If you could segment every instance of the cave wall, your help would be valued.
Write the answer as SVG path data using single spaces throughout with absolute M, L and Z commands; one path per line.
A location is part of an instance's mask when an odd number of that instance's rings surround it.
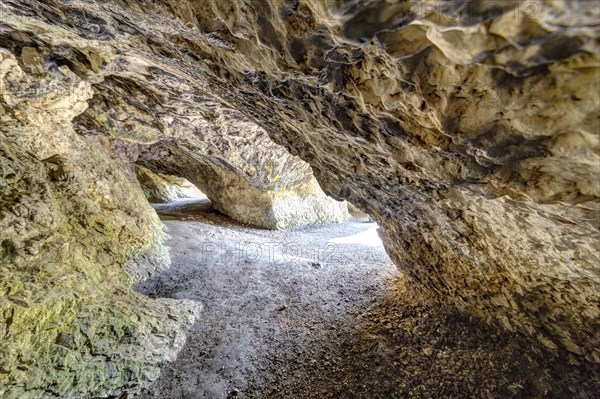
M 156 139 L 174 132 L 188 120 L 176 117 L 183 103 L 216 104 L 235 110 L 309 164 L 324 191 L 340 200 L 347 199 L 379 220 L 382 238 L 393 260 L 410 278 L 414 287 L 512 330 L 534 335 L 548 348 L 562 347 L 588 361 L 600 363 L 599 278 L 599 107 L 598 6 L 592 1 L 421 2 L 326 0 L 296 1 L 270 0 L 149 2 L 126 0 L 86 3 L 52 0 L 42 2 L 22 0 L 4 2 L 0 34 L 3 60 L 9 59 L 29 77 L 50 74 L 58 81 L 71 74 L 91 91 L 86 97 L 91 109 L 103 109 L 100 98 L 112 98 L 127 109 L 118 117 L 106 119 L 107 126 L 136 115 L 124 131 L 135 136 L 135 143 L 150 147 L 162 141 L 180 157 L 189 156 L 183 141 Z M 118 90 L 107 94 L 102 83 L 120 79 L 143 97 L 137 103 L 142 113 L 127 110 L 136 97 L 121 102 Z M 22 124 L 6 125 L 16 105 L 3 95 L 3 138 L 21 136 Z M 55 118 L 74 105 L 60 108 L 41 106 L 37 121 Z M 37 127 L 23 137 L 53 136 Z M 148 221 L 136 207 L 129 217 Z M 37 163 L 54 154 L 34 156 Z M 80 90 L 66 81 L 67 92 Z M 164 82 L 157 91 L 149 82 Z M 155 98 L 150 107 L 142 107 L 148 98 Z M 22 150 L 8 138 L 12 151 Z M 99 154 L 94 147 L 78 151 Z M 83 135 L 82 124 L 79 117 L 75 125 Z M 71 133 L 67 122 L 59 130 Z
M 197 316 L 200 306 L 191 302 L 170 300 L 151 300 L 134 292 L 131 285 L 168 266 L 168 255 L 162 245 L 165 234 L 156 214 L 149 208 L 135 177 L 127 174 L 102 148 L 74 132 L 71 120 L 83 111 L 92 93 L 90 83 L 80 79 L 66 67 L 34 74 L 25 71 L 11 52 L 0 48 L 0 292 L 0 335 L 0 397 L 7 398 L 59 397 L 63 398 L 106 397 L 136 390 L 158 376 L 160 362 L 174 359 L 185 340 L 185 333 Z

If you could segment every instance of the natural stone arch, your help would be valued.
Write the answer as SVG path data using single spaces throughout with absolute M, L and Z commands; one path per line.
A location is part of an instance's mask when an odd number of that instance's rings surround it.
M 105 134 L 114 140 L 127 142 L 126 147 L 134 147 L 135 151 L 129 156 L 130 161 L 145 165 L 156 172 L 183 176 L 200 188 L 211 200 L 216 208 L 236 220 L 253 225 L 273 229 L 280 229 L 312 224 L 340 222 L 349 219 L 346 203 L 334 200 L 325 195 L 313 175 L 310 166 L 297 157 L 290 155 L 284 147 L 273 143 L 265 131 L 235 110 L 226 108 L 207 97 L 188 96 L 187 102 L 184 89 L 189 90 L 190 82 L 155 69 L 148 69 L 150 79 L 136 82 L 125 74 L 107 77 L 95 86 L 95 96 L 90 102 L 90 107 L 75 120 L 78 131 L 85 135 Z M 178 104 L 167 104 L 165 94 L 182 96 Z
M 208 157 L 172 144 L 159 143 L 141 152 L 138 162 L 153 170 L 171 174 L 176 173 L 191 181 L 205 193 L 212 202 L 215 208 L 236 220 L 256 226 L 274 229 L 281 229 L 319 223 L 341 222 L 349 217 L 346 203 L 333 200 L 323 193 L 307 165 L 298 159 L 290 158 L 269 159 L 269 153 L 253 150 L 254 160 L 249 162 L 245 159 L 243 166 L 252 168 L 247 172 L 232 164 L 225 162 L 225 154 L 214 157 Z
M 191 183 L 185 179 L 177 176 L 155 173 L 145 167 L 140 165 L 136 165 L 135 172 L 144 194 L 150 203 L 167 203 L 182 199 L 190 198 L 189 192 L 196 189 L 196 196 L 204 195 Z
M 505 326 L 535 336 L 549 348 L 562 346 L 586 361 L 599 362 L 598 196 L 598 48 L 597 13 L 594 2 L 539 2 L 534 14 L 519 1 L 488 8 L 477 2 L 447 2 L 442 9 L 433 0 L 416 9 L 395 2 L 282 1 L 132 2 L 88 3 L 85 10 L 75 8 L 70 1 L 12 1 L 3 16 L 2 45 L 2 139 L 24 162 L 5 158 L 22 170 L 37 168 L 47 158 L 49 171 L 56 167 L 56 151 L 44 152 L 48 145 L 70 142 L 82 145 L 62 149 L 61 156 L 102 151 L 70 131 L 70 119 L 90 106 L 91 119 L 76 121 L 79 132 L 85 135 L 95 129 L 130 142 L 152 145 L 194 119 L 176 111 L 198 109 L 197 104 L 218 103 L 236 110 L 309 164 L 325 191 L 371 212 L 382 226 L 382 236 L 395 263 L 410 276 L 414 286 L 471 313 L 491 318 Z M 102 180 L 87 176 L 86 218 L 98 211 L 108 219 L 118 207 L 111 195 L 126 179 L 125 171 L 110 172 L 108 155 L 99 152 Z M 130 231 L 126 255 L 141 255 L 153 245 L 145 234 L 153 230 L 151 213 L 129 208 L 121 216 L 141 228 Z M 41 248 L 53 255 L 52 225 L 40 236 Z M 111 251 L 108 269 L 121 276 L 127 266 Z M 125 299 L 114 293 L 115 303 L 131 305 L 127 283 L 120 279 L 116 287 L 126 291 Z M 17 209 L 6 223 L 29 226 L 28 217 Z M 69 242 L 78 240 L 80 231 L 63 230 L 58 235 Z M 12 252 L 24 251 L 26 240 L 7 245 Z M 26 378 L 13 361 L 11 378 Z M 48 339 L 32 349 L 41 352 L 53 341 Z M 134 204 L 142 197 L 139 189 L 130 191 Z M 79 192 L 77 178 L 63 184 Z M 364 30 L 352 29 L 358 21 L 369 21 Z M 42 376 L 27 388 L 40 389 Z M 27 271 L 23 258 L 13 267 Z M 124 249 L 114 237 L 107 243 Z M 95 118 L 116 111 L 115 118 Z M 65 204 L 75 206 L 74 199 L 65 197 Z M 79 160 L 77 168 L 85 171 L 85 161 Z M 36 204 L 51 197 L 39 194 Z M 31 121 L 20 120 L 29 114 L 36 116 Z M 137 326 L 151 323 L 143 317 Z M 91 237 L 104 236 L 90 229 Z
M 498 7 L 450 4 L 441 9 L 432 2 L 418 11 L 395 3 L 328 2 L 299 2 L 291 6 L 264 1 L 259 12 L 247 2 L 239 3 L 226 14 L 217 8 L 189 2 L 167 12 L 202 29 L 215 19 L 222 23 L 205 41 L 195 41 L 198 56 L 212 53 L 205 77 L 217 95 L 254 119 L 277 141 L 310 163 L 324 189 L 338 198 L 345 198 L 374 214 L 381 224 L 384 240 L 393 259 L 419 286 L 471 313 L 492 317 L 507 328 L 532 334 L 549 347 L 561 346 L 592 361 L 598 361 L 598 287 L 597 226 L 590 222 L 598 218 L 598 103 L 597 32 L 587 27 L 595 15 L 590 2 L 536 3 L 535 16 L 518 1 Z M 406 31 L 421 42 L 407 54 L 398 42 Z M 352 24 L 367 15 L 373 23 L 356 37 Z M 233 35 L 251 25 L 255 36 Z

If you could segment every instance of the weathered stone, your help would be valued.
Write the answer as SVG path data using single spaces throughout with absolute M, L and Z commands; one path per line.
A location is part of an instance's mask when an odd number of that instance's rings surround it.
M 0 232 L 0 333 L 3 338 L 0 347 L 0 396 L 5 398 L 48 397 L 78 398 L 110 396 L 136 390 L 158 376 L 160 362 L 174 359 L 185 340 L 184 333 L 194 320 L 201 305 L 185 301 L 151 300 L 132 291 L 130 283 L 139 281 L 168 265 L 168 257 L 162 246 L 162 226 L 155 213 L 149 207 L 134 176 L 129 176 L 111 160 L 102 148 L 75 133 L 71 123 L 74 116 L 85 109 L 85 101 L 92 96 L 91 86 L 65 68 L 59 71 L 63 81 L 50 90 L 45 84 L 58 82 L 50 72 L 38 77 L 24 72 L 11 52 L 0 49 Z M 78 89 L 69 94 L 68 86 Z
M 154 203 L 167 203 L 175 200 L 189 197 L 183 190 L 185 188 L 185 179 L 175 177 L 166 175 L 159 175 L 140 165 L 137 165 L 135 169 L 138 180 L 144 193 L 149 202 Z
M 324 191 L 340 200 L 347 199 L 379 220 L 384 243 L 396 264 L 408 274 L 415 286 L 468 312 L 489 317 L 507 328 L 538 336 L 546 347 L 561 346 L 593 362 L 600 343 L 599 147 L 600 79 L 598 8 L 596 2 L 563 0 L 482 2 L 297 0 L 118 1 L 96 2 L 22 0 L 7 2 L 0 30 L 4 58 L 34 76 L 37 55 L 22 48 L 35 48 L 45 67 L 38 80 L 21 82 L 4 73 L 2 91 L 17 87 L 29 101 L 3 95 L 2 131 L 29 141 L 18 145 L 43 160 L 57 154 L 43 149 L 65 138 L 43 122 L 59 113 L 66 120 L 82 113 L 75 123 L 81 135 L 103 133 L 144 147 L 139 153 L 144 164 L 170 168 L 191 167 L 202 179 L 180 174 L 204 189 L 200 181 L 218 182 L 221 195 L 230 184 L 246 193 L 256 188 L 239 172 L 205 149 L 196 154 L 198 136 L 186 143 L 186 126 L 193 119 L 186 112 L 218 104 L 219 110 L 235 109 L 243 123 L 252 123 L 309 164 Z M 21 238 L 2 244 L 9 248 L 24 246 L 25 238 L 37 237 L 39 227 L 24 219 L 28 208 L 15 205 L 3 214 L 15 215 L 9 233 Z M 91 109 L 85 113 L 85 100 L 35 105 L 40 91 L 56 92 L 56 87 L 87 91 Z M 26 114 L 13 111 L 20 103 L 36 109 L 37 126 L 25 131 L 21 123 L 5 124 Z M 65 206 L 93 211 L 102 190 L 95 189 L 93 199 L 82 204 L 65 200 Z M 52 158 L 47 168 L 60 177 L 64 173 Z M 106 178 L 102 183 L 118 187 L 119 178 L 105 174 Z M 53 212 L 39 214 L 40 223 L 51 223 Z M 222 209 L 237 197 L 223 194 Z M 71 150 L 81 154 L 98 152 L 84 147 Z M 86 192 L 73 181 L 68 189 Z M 132 210 L 133 220 L 148 220 Z M 74 74 L 77 84 L 68 86 Z
M 255 124 L 243 119 L 240 114 L 231 110 L 225 110 L 207 104 L 204 113 L 212 115 L 211 120 L 207 117 L 196 118 L 197 125 L 191 134 L 180 133 L 175 144 L 163 142 L 141 149 L 138 162 L 154 170 L 169 174 L 177 174 L 191 181 L 205 193 L 217 209 L 235 219 L 252 225 L 274 229 L 282 229 L 318 223 L 340 222 L 349 218 L 346 203 L 329 198 L 322 191 L 308 165 L 296 157 L 291 156 L 283 147 L 273 143 L 265 132 Z M 189 129 L 193 124 L 184 125 Z
M 154 78 L 139 80 L 134 78 L 140 68 L 148 68 L 148 65 L 135 65 L 140 59 L 130 59 L 125 70 L 118 70 L 94 86 L 95 94 L 88 109 L 76 119 L 76 129 L 83 135 L 105 134 L 115 141 L 123 141 L 130 145 L 118 145 L 116 156 L 123 157 L 122 150 L 138 143 L 138 149 L 131 154 L 130 160 L 142 164 L 156 172 L 183 176 L 200 188 L 220 211 L 239 221 L 266 228 L 281 229 L 310 224 L 340 222 L 349 219 L 346 203 L 329 198 L 323 193 L 308 164 L 291 154 L 282 146 L 274 143 L 265 131 L 242 114 L 215 102 L 212 97 L 193 92 L 194 82 L 188 77 L 170 73 L 155 73 L 152 69 L 148 71 Z

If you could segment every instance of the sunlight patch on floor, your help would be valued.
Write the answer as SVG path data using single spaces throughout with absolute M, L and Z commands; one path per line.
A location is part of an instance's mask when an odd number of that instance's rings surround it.
M 371 246 L 378 247 L 382 247 L 383 244 L 377 232 L 378 227 L 375 223 L 374 226 L 364 231 L 350 236 L 333 238 L 334 239 L 329 240 L 329 243 L 340 244 L 358 244 Z

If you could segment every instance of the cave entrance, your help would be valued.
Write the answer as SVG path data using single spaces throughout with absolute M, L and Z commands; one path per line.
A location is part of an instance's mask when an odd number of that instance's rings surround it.
M 208 200 L 206 195 L 196 186 L 184 177 L 169 175 L 153 171 L 141 165 L 136 165 L 136 175 L 142 189 L 148 201 L 152 204 L 165 204 L 175 202 L 181 200 Z
M 179 176 L 166 174 L 149 169 L 141 165 L 136 165 L 136 173 L 139 183 L 146 198 L 150 204 L 155 210 L 162 220 L 189 220 L 210 212 L 215 212 L 213 208 L 212 203 L 205 193 L 201 191 L 198 187 L 185 178 Z

